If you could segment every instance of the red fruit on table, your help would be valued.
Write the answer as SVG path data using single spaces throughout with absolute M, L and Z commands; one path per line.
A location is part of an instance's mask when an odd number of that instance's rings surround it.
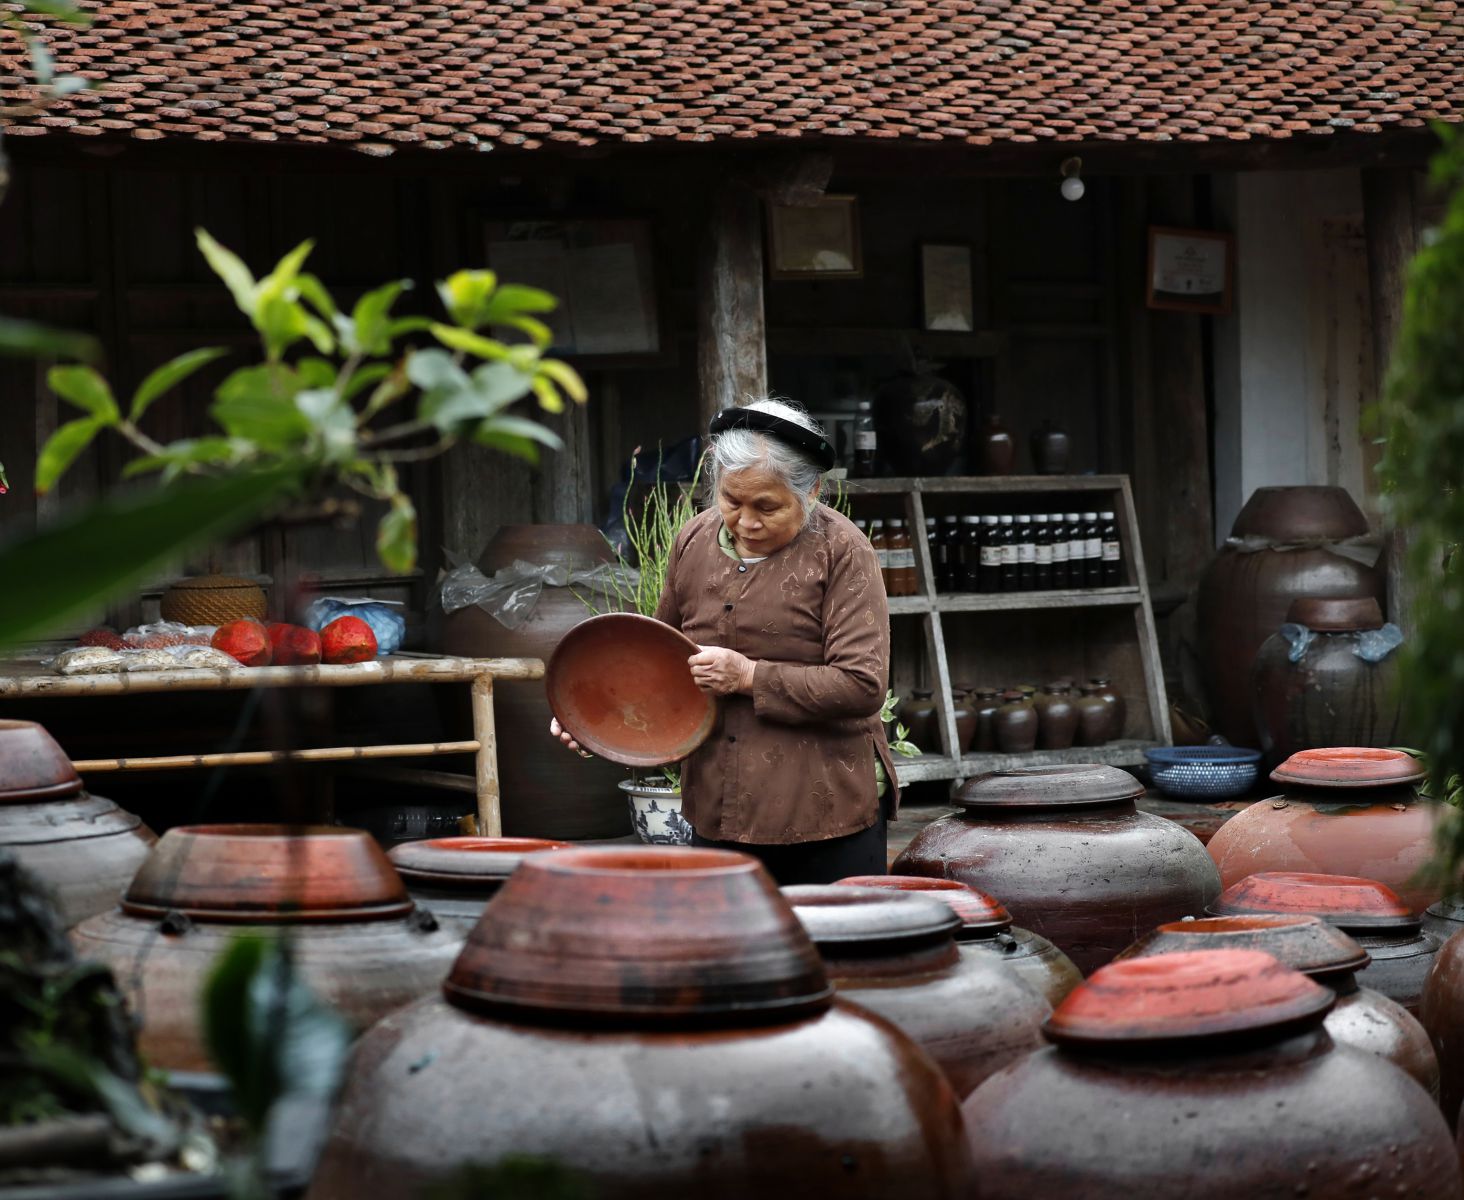
M 375 658 L 378 651 L 377 640 L 369 625 L 362 619 L 352 616 L 342 616 L 326 625 L 320 633 L 323 661 L 328 664 L 345 664 L 367 661 Z
M 241 619 L 219 626 L 211 639 L 211 646 L 227 653 L 246 666 L 267 666 L 272 660 L 271 642 L 264 624 L 252 619 Z
M 321 662 L 322 650 L 320 636 L 314 631 L 301 626 L 279 622 L 268 625 L 267 630 L 272 652 L 272 662 L 277 665 L 313 665 Z
M 78 637 L 77 646 L 97 646 L 115 650 L 126 649 L 127 645 L 120 635 L 110 628 L 100 627 L 89 631 Z

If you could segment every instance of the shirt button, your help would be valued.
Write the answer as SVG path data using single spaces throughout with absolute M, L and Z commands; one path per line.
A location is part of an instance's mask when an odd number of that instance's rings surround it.
M 729 735 L 727 739 L 729 743 L 736 743 L 737 739 L 736 735 Z
M 730 611 L 733 609 L 733 605 L 730 603 L 726 603 L 724 606 L 725 611 Z
M 746 564 L 740 564 L 737 570 L 741 573 L 745 573 L 747 569 Z

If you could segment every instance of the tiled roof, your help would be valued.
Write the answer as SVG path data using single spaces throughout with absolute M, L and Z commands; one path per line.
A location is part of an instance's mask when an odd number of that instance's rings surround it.
M 49 33 L 58 70 L 92 78 L 98 87 L 37 110 L 12 38 L 0 60 L 0 113 L 8 133 L 345 144 L 376 154 L 403 145 L 448 148 L 838 137 L 975 144 L 1139 139 L 1217 141 L 1420 125 L 1430 118 L 1459 119 L 1464 108 L 1464 6 L 1451 0 L 1132 0 L 505 0 L 354 2 L 350 0 L 83 0 L 96 19 L 85 31 L 56 26 Z

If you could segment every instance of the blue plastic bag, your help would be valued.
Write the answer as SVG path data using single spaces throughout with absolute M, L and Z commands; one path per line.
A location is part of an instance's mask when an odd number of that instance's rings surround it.
M 379 656 L 389 655 L 400 648 L 405 634 L 406 624 L 405 618 L 398 608 L 387 603 L 368 599 L 357 600 L 334 597 L 322 597 L 312 602 L 306 610 L 304 622 L 307 627 L 317 632 L 341 616 L 354 616 L 366 622 L 376 638 Z

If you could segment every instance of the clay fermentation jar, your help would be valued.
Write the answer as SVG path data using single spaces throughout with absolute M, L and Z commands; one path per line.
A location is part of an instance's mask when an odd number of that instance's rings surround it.
M 1000 752 L 1009 754 L 1030 752 L 1036 748 L 1039 728 L 1039 720 L 1037 710 L 1033 702 L 1017 690 L 1009 690 L 1003 694 L 1003 702 L 994 715 L 993 722 L 997 748 Z
M 1058 475 L 1067 473 L 1071 457 L 1071 439 L 1067 433 L 1054 425 L 1050 420 L 1044 420 L 1039 428 L 1030 435 L 1029 441 L 1035 473 L 1045 475 Z
M 1010 474 L 1015 463 L 1016 446 L 1011 434 L 999 415 L 991 414 L 985 420 L 977 440 L 979 473 L 983 475 L 996 476 Z
M 1080 697 L 1075 704 L 1077 719 L 1076 744 L 1089 747 L 1105 745 L 1112 738 L 1115 710 L 1112 701 L 1100 693 L 1092 683 L 1081 686 Z
M 958 751 L 963 753 L 970 749 L 976 741 L 979 721 L 976 707 L 972 696 L 966 688 L 953 686 L 952 694 L 953 704 L 953 717 L 955 722 Z
M 1057 750 L 1068 749 L 1073 745 L 1077 732 L 1079 718 L 1070 687 L 1064 683 L 1051 683 L 1033 700 L 1038 712 L 1038 746 L 1045 750 Z
M 1370 964 L 1358 972 L 1359 982 L 1396 1001 L 1417 1017 L 1424 984 L 1440 946 L 1439 938 L 1422 930 L 1419 919 L 1393 890 L 1373 880 L 1356 877 L 1307 873 L 1269 872 L 1250 876 L 1225 890 L 1209 911 L 1218 916 L 1263 914 L 1314 915 L 1351 935 L 1370 954 Z
M 1055 1013 L 1044 1031 L 1053 1044 L 987 1081 L 963 1106 L 983 1200 L 1132 1200 L 1136 1197 L 1183 1197 L 1187 1200 L 1293 1200 L 1297 1197 L 1406 1196 L 1421 1200 L 1457 1200 L 1464 1193 L 1449 1129 L 1426 1091 L 1403 1071 L 1369 1053 L 1336 1043 L 1323 1024 L 1334 993 L 1258 950 L 1216 950 L 1179 953 L 1112 963 L 1079 987 Z
M 1382 882 L 1399 894 L 1413 912 L 1420 912 L 1441 896 L 1442 887 L 1419 876 L 1433 854 L 1433 834 L 1440 810 L 1436 803 L 1418 795 L 1415 785 L 1425 777 L 1420 764 L 1408 754 L 1388 749 L 1343 747 L 1298 751 L 1270 776 L 1285 790 L 1278 796 L 1254 803 L 1227 822 L 1208 844 L 1226 887 L 1255 872 L 1288 871 L 1354 875 Z
M 968 780 L 956 797 L 963 810 L 929 824 L 894 862 L 893 873 L 957 879 L 1001 899 L 1016 922 L 1057 944 L 1086 975 L 1132 943 L 1134 932 L 1199 913 L 1220 893 L 1219 875 L 1200 841 L 1173 822 L 1138 811 L 1134 803 L 1145 790 L 1132 776 L 1113 767 L 1084 764 L 994 772 Z
M 1046 939 L 1013 924 L 1010 914 L 998 900 L 968 885 L 954 880 L 901 875 L 867 875 L 850 877 L 837 881 L 838 886 L 885 888 L 927 894 L 947 904 L 963 922 L 954 935 L 961 955 L 997 961 L 1044 997 L 1052 1007 L 1060 1003 L 1083 978 L 1069 958 Z
M 894 474 L 912 476 L 945 474 L 967 448 L 967 401 L 957 387 L 936 373 L 936 364 L 916 363 L 912 369 L 882 384 L 876 392 L 873 404 L 878 443 L 884 460 Z
M 63 750 L 41 725 L 26 721 L 4 720 L 0 722 L 0 847 L 14 851 L 22 868 L 42 886 L 55 903 L 62 925 L 67 927 L 115 905 L 157 838 L 138 818 L 104 798 L 88 794 Z
M 407 842 L 392 848 L 388 855 L 416 904 L 430 912 L 444 927 L 465 938 L 480 916 L 485 905 L 528 854 L 570 848 L 570 843 L 522 838 L 453 837 Z
M 1426 909 L 1422 916 L 1422 925 L 1425 930 L 1435 935 L 1442 943 L 1464 928 L 1464 894 L 1456 894 L 1440 899 Z
M 976 718 L 974 739 L 966 745 L 968 750 L 981 753 L 994 752 L 997 748 L 995 729 L 995 716 L 1002 703 L 999 693 L 996 689 L 986 688 L 978 688 L 971 693 L 969 702 L 975 713 Z
M 570 851 L 529 856 L 490 903 L 453 969 L 443 991 L 383 1020 L 360 1041 L 341 1100 L 340 1115 L 309 1192 L 310 1200 L 416 1197 L 470 1164 L 492 1167 L 508 1155 L 551 1160 L 570 1176 L 564 1190 L 608 1200 L 801 1195 L 839 1198 L 966 1198 L 972 1186 L 955 1095 L 930 1058 L 893 1026 L 835 998 L 816 950 L 762 866 L 746 856 L 713 850 L 641 847 Z
M 1087 681 L 1093 695 L 1103 698 L 1110 706 L 1109 740 L 1121 739 L 1126 732 L 1127 722 L 1127 704 L 1122 694 L 1107 677 L 1095 677 Z
M 932 698 L 933 692 L 929 689 L 916 688 L 900 705 L 897 716 L 898 721 L 906 726 L 909 732 L 909 740 L 926 752 L 933 752 L 939 744 L 937 733 L 938 710 Z
M 992 959 L 960 955 L 954 937 L 962 922 L 946 903 L 919 894 L 835 885 L 802 885 L 783 888 L 783 893 L 820 952 L 830 979 L 839 994 L 893 1023 L 917 1042 L 941 1068 L 960 1098 L 969 1095 L 985 1078 L 1041 1045 L 1039 1027 L 1053 1011 L 1046 999 Z
M 1359 986 L 1355 973 L 1368 965 L 1369 954 L 1351 936 L 1313 916 L 1262 915 L 1210 918 L 1165 924 L 1135 943 L 1120 956 L 1121 960 L 1197 950 L 1246 949 L 1262 951 L 1335 992 L 1337 1000 L 1324 1022 L 1334 1041 L 1376 1055 L 1403 1069 L 1437 1099 L 1439 1092 L 1439 1064 L 1422 1024 L 1400 1005 L 1372 989 Z
M 177 827 L 164 834 L 128 888 L 119 907 L 84 921 L 70 935 L 79 955 L 111 967 L 134 1013 L 143 1021 L 138 1050 L 155 1066 L 172 1070 L 212 1070 L 198 1022 L 203 984 L 233 937 L 246 932 L 272 937 L 289 927 L 298 971 L 315 994 L 359 1029 L 440 986 L 461 943 L 461 936 L 439 928 L 429 914 L 418 914 L 402 882 L 377 843 L 363 831 L 326 826 L 206 825 Z
M 603 758 L 582 758 L 566 751 L 547 734 L 552 714 L 541 682 L 500 682 L 494 693 L 504 835 L 553 839 L 605 839 L 632 834 L 629 811 L 617 789 L 625 769 Z M 544 587 L 528 620 L 513 631 L 476 606 L 468 606 L 444 617 L 442 650 L 448 654 L 484 657 L 533 657 L 548 662 L 564 633 L 592 615 L 576 593 L 586 596 L 604 612 L 619 607 L 587 587 Z M 517 561 L 586 570 L 614 559 L 600 531 L 587 525 L 512 525 L 499 528 L 476 565 L 488 577 Z
M 1439 951 L 1425 983 L 1420 1010 L 1420 1018 L 1429 1035 L 1441 1069 L 1441 1108 L 1450 1123 L 1456 1123 L 1464 1095 L 1464 930 L 1450 936 Z
M 1393 650 L 1374 663 L 1358 655 L 1363 633 L 1380 629 L 1384 623 L 1381 609 L 1375 597 L 1347 599 L 1298 599 L 1290 605 L 1283 630 L 1272 633 L 1258 651 L 1251 671 L 1255 718 L 1260 747 L 1275 764 L 1302 750 L 1333 746 L 1384 747 L 1397 744 L 1400 706 L 1398 654 Z
M 1201 667 L 1215 729 L 1234 744 L 1258 749 L 1252 706 L 1250 672 L 1257 650 L 1284 621 L 1291 603 L 1299 597 L 1384 599 L 1384 579 L 1378 569 L 1337 553 L 1337 543 L 1368 534 L 1367 519 L 1343 488 L 1306 486 L 1261 488 L 1252 494 L 1232 525 L 1231 538 L 1207 567 L 1200 581 L 1197 608 Z

